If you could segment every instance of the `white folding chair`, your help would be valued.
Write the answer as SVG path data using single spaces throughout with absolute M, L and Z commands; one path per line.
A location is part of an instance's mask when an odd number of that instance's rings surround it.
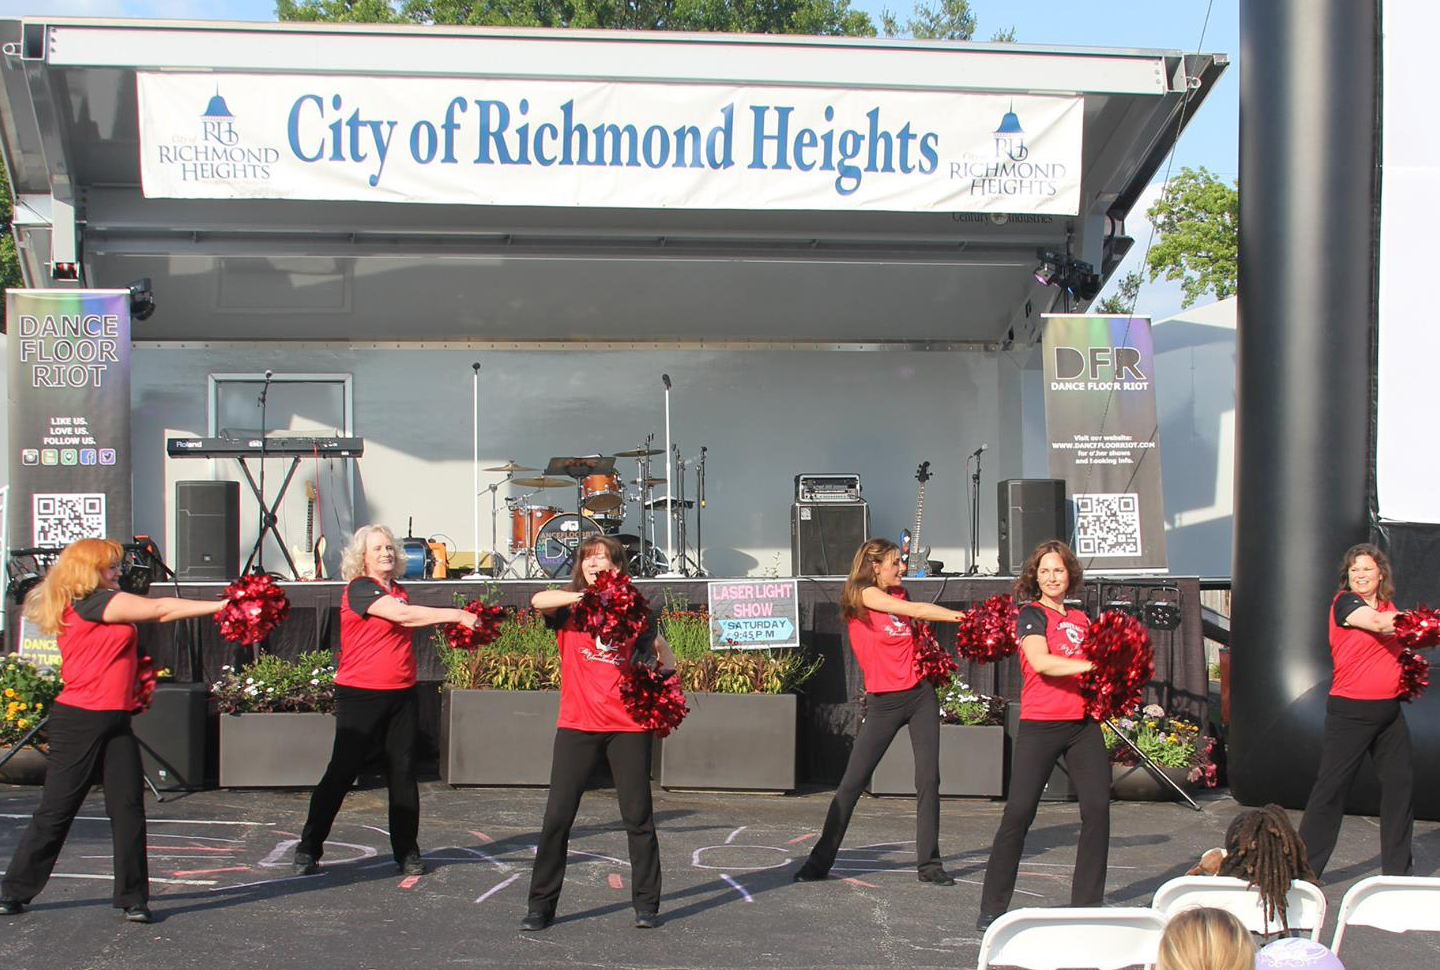
M 1440 878 L 1428 877 L 1375 876 L 1358 881 L 1343 895 L 1335 932 L 1330 949 L 1338 954 L 1347 925 L 1363 925 L 1394 932 L 1419 931 L 1440 931 Z
M 1250 932 L 1268 935 L 1282 931 L 1287 922 L 1290 929 L 1299 930 L 1309 929 L 1311 940 L 1319 940 L 1327 909 L 1323 892 L 1314 884 L 1299 880 L 1293 881 L 1286 895 L 1286 922 L 1277 921 L 1267 924 L 1259 892 L 1240 878 L 1215 876 L 1184 876 L 1169 880 L 1158 888 L 1150 907 L 1165 914 L 1167 919 L 1184 909 L 1195 907 L 1209 907 L 1221 909 L 1236 915 Z
M 1159 943 L 1167 921 L 1163 914 L 1148 908 L 1098 908 L 1023 908 L 1003 914 L 986 930 L 980 949 L 978 970 L 985 970 L 993 964 L 1022 967 L 1028 970 L 1056 970 L 1081 967 L 1111 970 L 1136 965 L 1152 965 L 1157 959 Z

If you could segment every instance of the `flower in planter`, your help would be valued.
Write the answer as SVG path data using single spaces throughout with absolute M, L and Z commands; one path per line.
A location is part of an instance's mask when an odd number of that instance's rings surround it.
M 560 682 L 560 660 L 555 632 L 546 627 L 543 616 L 533 609 L 505 608 L 503 617 L 495 623 L 495 638 L 490 642 L 471 648 L 452 642 L 445 627 L 437 628 L 434 637 L 435 648 L 446 670 L 446 684 L 454 689 L 525 690 L 558 690 Z
M 211 693 L 217 699 L 219 712 L 225 714 L 291 712 L 331 713 L 334 709 L 334 657 L 329 651 L 314 651 L 299 655 L 293 662 L 266 653 L 238 670 L 223 666 L 221 678 L 211 686 Z
M 1212 758 L 1214 739 L 1202 733 L 1199 724 L 1181 717 L 1168 715 L 1160 705 L 1151 704 L 1102 724 L 1102 733 L 1113 764 L 1131 766 L 1141 762 L 1131 747 L 1122 742 L 1116 732 L 1130 740 L 1156 764 L 1162 767 L 1187 768 L 1189 781 L 1211 787 L 1217 783 L 1217 770 Z
M 58 673 L 48 668 L 38 668 L 30 661 L 15 654 L 0 655 L 0 745 L 7 747 L 12 746 L 37 723 L 47 715 L 49 707 L 63 686 Z
M 974 726 L 1003 724 L 1007 705 L 1006 698 L 978 693 L 962 681 L 953 678 L 950 685 L 939 694 L 941 722 L 948 724 Z

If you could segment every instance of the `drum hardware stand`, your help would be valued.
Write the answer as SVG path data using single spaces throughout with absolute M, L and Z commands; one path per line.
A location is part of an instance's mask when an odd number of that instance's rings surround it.
M 670 506 L 668 510 L 671 516 L 675 518 L 679 555 L 678 560 L 671 560 L 671 569 L 686 577 L 693 576 L 689 552 L 686 484 L 687 470 L 689 462 L 676 454 L 674 461 L 676 473 L 678 496 L 674 499 L 667 500 Z
M 671 415 L 670 402 L 672 383 L 669 374 L 662 374 L 664 389 L 664 408 L 665 414 L 666 462 L 667 512 L 672 514 L 666 516 L 667 560 L 667 570 L 659 575 L 669 577 L 675 577 L 681 575 L 675 571 L 675 557 L 673 523 L 673 510 L 668 503 L 672 503 L 674 495 L 671 458 L 674 452 L 671 435 Z
M 499 488 L 509 483 L 515 474 L 511 471 L 501 480 L 486 487 L 486 491 L 490 492 L 492 503 L 492 540 L 490 551 L 492 562 L 492 574 L 493 578 L 499 578 L 501 570 L 499 564 L 505 560 L 500 554 L 498 546 L 497 520 L 498 512 L 498 492 Z M 476 561 L 473 575 L 478 578 L 481 566 L 478 550 L 478 529 L 475 537 L 476 547 Z M 507 497 L 507 507 L 513 500 Z M 478 504 L 478 492 L 475 500 Z
M 706 503 L 705 492 L 705 469 L 707 448 L 701 445 L 697 468 L 696 539 L 696 575 L 702 577 L 709 576 L 703 565 L 703 541 L 702 524 L 703 512 Z

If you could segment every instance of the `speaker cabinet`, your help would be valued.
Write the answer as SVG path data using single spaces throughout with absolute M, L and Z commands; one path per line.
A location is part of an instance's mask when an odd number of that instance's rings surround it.
M 998 525 L 999 571 L 1001 575 L 1017 575 L 1031 551 L 1042 542 L 1056 539 L 1067 541 L 1069 534 L 1065 481 L 1060 479 L 1011 479 L 998 482 Z
M 847 575 L 855 553 L 868 537 L 869 525 L 868 503 L 862 502 L 795 502 L 792 507 L 792 573 L 798 576 L 818 576 Z
M 180 481 L 176 483 L 176 554 L 175 571 L 181 581 L 227 581 L 238 577 L 240 566 L 239 513 L 239 481 Z
M 132 718 L 132 729 L 139 744 L 144 771 L 159 790 L 192 790 L 204 787 L 206 776 L 208 684 L 157 684 L 149 710 Z

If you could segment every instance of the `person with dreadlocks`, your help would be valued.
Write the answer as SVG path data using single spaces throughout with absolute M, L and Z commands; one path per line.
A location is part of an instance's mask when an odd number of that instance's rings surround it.
M 1188 874 L 1228 876 L 1242 879 L 1259 893 L 1267 926 L 1280 925 L 1284 931 L 1289 932 L 1286 897 L 1293 881 L 1298 879 L 1318 884 L 1319 880 L 1309 864 L 1305 847 L 1283 807 L 1272 803 L 1259 808 L 1243 811 L 1234 818 L 1227 828 L 1223 847 L 1207 851 Z

